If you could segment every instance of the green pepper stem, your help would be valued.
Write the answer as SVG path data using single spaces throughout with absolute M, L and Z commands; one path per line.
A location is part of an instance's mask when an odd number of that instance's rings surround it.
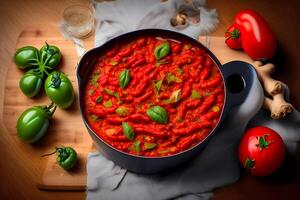
M 52 155 L 56 153 L 56 149 L 55 151 L 50 153 L 41 155 L 41 157 L 44 157 Z
M 48 57 L 46 59 L 43 63 L 44 66 L 46 66 L 46 65 L 51 58 L 52 58 L 54 54 L 53 54 Z
M 49 43 L 48 45 L 47 41 L 45 41 L 46 49 L 47 51 L 49 48 Z
M 54 152 L 49 153 L 41 155 L 41 157 L 44 157 L 52 155 L 58 152 L 60 151 L 58 150 L 63 150 L 66 148 L 62 146 L 63 147 L 56 147 Z M 52 105 L 51 103 L 50 106 Z
M 51 80 L 51 85 L 50 83 L 49 87 L 58 88 L 59 87 L 61 83 L 61 79 L 60 74 L 59 72 L 54 72 L 52 77 Z
M 36 52 L 36 56 L 38 59 L 35 59 L 37 62 L 38 69 L 42 72 L 46 73 L 47 76 L 49 76 L 49 74 L 46 69 L 45 64 L 44 66 L 43 62 L 41 62 L 40 58 L 41 59 L 39 54 L 40 53 Z
M 47 66 L 45 66 L 45 69 L 52 70 L 52 68 Z
M 51 103 L 49 106 L 45 107 L 44 108 L 45 111 L 48 115 L 50 117 L 53 115 L 55 111 L 57 106 L 52 102 Z

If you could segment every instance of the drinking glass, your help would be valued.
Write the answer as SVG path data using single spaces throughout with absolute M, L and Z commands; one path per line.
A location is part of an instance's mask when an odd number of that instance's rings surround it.
M 84 38 L 89 36 L 93 31 L 95 23 L 95 16 L 94 18 L 95 12 L 94 8 L 92 5 L 88 6 L 78 5 L 73 5 L 66 8 L 63 13 L 63 21 L 65 29 L 69 34 L 77 38 Z

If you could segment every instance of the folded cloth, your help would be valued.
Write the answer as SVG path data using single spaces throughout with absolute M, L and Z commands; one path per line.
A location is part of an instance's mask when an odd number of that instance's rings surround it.
M 237 181 L 240 175 L 239 163 L 237 159 L 237 144 L 245 129 L 250 119 L 252 119 L 249 126 L 261 125 L 265 125 L 275 129 L 280 133 L 288 146 L 294 146 L 295 142 L 300 140 L 299 137 L 300 114 L 296 110 L 283 120 L 272 120 L 263 110 L 259 111 L 262 105 L 263 99 L 263 91 L 259 82 L 256 78 L 252 87 L 245 101 L 239 106 L 232 109 L 207 146 L 198 156 L 183 167 L 169 173 L 153 175 L 142 175 L 129 172 L 116 165 L 111 161 L 102 156 L 100 152 L 90 153 L 88 156 L 87 169 L 87 200 L 116 200 L 120 199 L 125 200 L 155 200 L 168 199 L 185 200 L 208 199 L 213 196 L 211 191 L 215 188 L 223 186 Z M 169 25 L 170 14 L 170 10 L 175 9 L 180 1 L 175 0 L 162 3 L 158 0 L 145 1 L 133 0 L 118 0 L 113 2 L 95 3 L 97 20 L 95 39 L 95 46 L 101 45 L 110 38 L 126 32 L 142 28 L 161 28 L 175 30 L 196 38 L 200 33 L 206 34 L 214 28 L 218 21 L 216 10 L 208 10 L 203 7 L 200 7 L 200 24 L 196 25 L 191 25 L 181 29 L 177 29 Z M 205 5 L 205 1 L 198 1 L 200 6 Z
M 170 23 L 171 18 L 184 0 L 170 0 L 162 3 L 160 0 L 117 0 L 112 2 L 107 2 L 95 3 L 96 28 L 95 29 L 95 45 L 96 47 L 104 43 L 108 40 L 123 33 L 140 29 L 153 28 L 161 28 L 175 31 L 179 31 L 192 37 L 197 38 L 201 34 L 206 34 L 215 29 L 218 22 L 218 16 L 216 10 L 214 9 L 209 10 L 204 7 L 205 3 L 205 0 L 194 0 L 200 11 L 200 23 L 178 28 L 172 26 Z

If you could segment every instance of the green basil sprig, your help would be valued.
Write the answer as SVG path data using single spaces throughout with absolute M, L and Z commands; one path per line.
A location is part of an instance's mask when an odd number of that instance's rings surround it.
M 150 118 L 152 120 L 158 123 L 163 124 L 167 124 L 168 122 L 168 115 L 166 110 L 160 106 L 156 106 L 149 108 L 146 112 L 146 113 Z
M 130 71 L 126 69 L 127 70 L 124 70 L 120 73 L 119 78 L 119 84 L 121 88 L 125 88 L 128 84 L 130 80 L 131 76 L 130 78 Z
M 124 122 L 122 122 L 122 127 L 124 135 L 130 140 L 131 140 L 133 139 L 135 134 L 133 129 L 128 123 Z
M 167 41 L 163 43 L 156 47 L 154 53 L 155 56 L 157 61 L 168 55 L 170 51 L 170 46 L 168 42 Z

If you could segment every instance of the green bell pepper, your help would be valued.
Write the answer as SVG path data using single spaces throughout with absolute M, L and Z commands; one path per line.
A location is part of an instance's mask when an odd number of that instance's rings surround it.
M 24 47 L 17 49 L 17 50 L 14 55 L 14 61 L 17 66 L 21 69 L 27 69 L 35 67 L 38 67 L 38 53 L 39 53 L 38 49 L 32 46 L 24 46 Z
M 38 141 L 46 132 L 49 126 L 49 122 L 51 117 L 55 111 L 56 107 L 52 102 L 49 106 L 34 106 L 26 110 L 22 113 L 18 119 L 16 129 L 17 127 L 17 133 L 20 139 L 26 142 L 30 143 L 34 143 Z
M 58 106 L 61 108 L 65 109 L 71 106 L 74 100 L 74 93 L 72 84 L 65 74 L 62 73 L 57 71 L 53 71 L 47 78 L 45 82 L 44 88 L 47 96 Z

